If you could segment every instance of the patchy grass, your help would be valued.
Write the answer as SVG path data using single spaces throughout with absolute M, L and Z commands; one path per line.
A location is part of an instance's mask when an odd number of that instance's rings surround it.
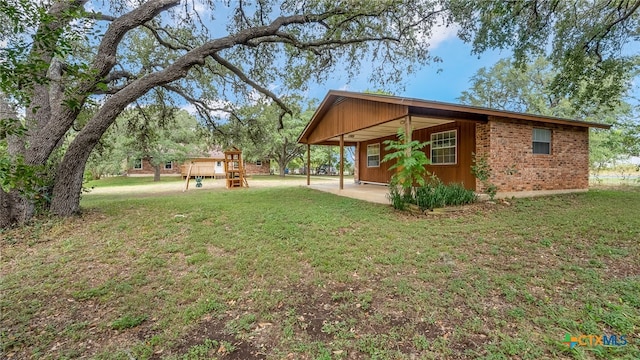
M 389 359 L 453 359 L 562 358 L 571 359 L 640 358 L 640 192 L 635 187 L 627 191 L 598 190 L 583 194 L 516 200 L 506 203 L 470 205 L 459 213 L 417 217 L 377 205 L 302 188 L 273 188 L 229 191 L 205 191 L 141 198 L 88 194 L 83 199 L 84 215 L 76 218 L 43 220 L 30 226 L 0 233 L 2 259 L 0 291 L 1 342 L 3 357 L 23 358 L 186 359 L 341 359 L 364 358 Z M 623 347 L 569 348 L 563 344 L 565 334 L 626 334 L 629 344 Z

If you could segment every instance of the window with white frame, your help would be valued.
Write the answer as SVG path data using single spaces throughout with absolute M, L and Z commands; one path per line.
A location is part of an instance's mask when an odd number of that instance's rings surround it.
M 448 131 L 440 132 L 431 134 L 431 142 L 430 146 L 431 152 L 431 163 L 438 165 L 457 164 L 457 130 Z
M 164 168 L 166 170 L 171 170 L 173 168 L 172 163 L 172 161 L 169 161 L 165 163 Z
M 373 144 L 367 145 L 367 167 L 379 167 L 380 165 L 380 143 L 376 143 L 378 144 Z
M 533 128 L 533 139 L 532 148 L 533 154 L 551 154 L 551 130 L 549 129 Z
M 256 162 L 256 166 L 262 166 L 262 161 L 261 160 L 257 160 Z
M 134 164 L 133 168 L 136 169 L 142 169 L 142 159 L 136 159 L 134 160 Z

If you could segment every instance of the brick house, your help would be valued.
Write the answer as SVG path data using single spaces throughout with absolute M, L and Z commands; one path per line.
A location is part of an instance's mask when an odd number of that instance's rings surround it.
M 386 153 L 384 141 L 397 138 L 398 128 L 413 129 L 411 140 L 430 141 L 429 145 L 423 149 L 431 162 L 426 169 L 446 183 L 457 182 L 472 190 L 483 192 L 483 184 L 472 175 L 473 156 L 485 157 L 492 170 L 490 181 L 499 187 L 499 196 L 533 195 L 587 190 L 589 173 L 589 127 L 609 128 L 609 125 L 476 107 L 392 96 L 358 93 L 332 90 L 328 93 L 299 138 L 298 142 L 310 145 L 340 145 L 340 159 L 343 164 L 344 146 L 355 146 L 354 180 L 358 183 L 387 184 L 393 174 L 389 169 L 392 163 L 382 161 Z M 339 186 L 343 187 L 342 175 Z
M 265 159 L 266 160 L 247 161 L 245 160 L 244 164 L 244 168 L 247 175 L 269 175 L 271 172 L 270 165 L 270 161 Z
M 133 164 L 127 171 L 127 176 L 133 176 L 131 177 L 142 176 L 152 176 L 155 174 L 155 170 L 149 158 L 139 158 L 133 160 Z M 170 175 L 177 176 L 181 174 L 181 164 L 176 161 L 169 161 L 160 167 L 160 175 Z
M 160 169 L 160 175 L 180 176 L 186 177 L 190 165 L 193 164 L 191 176 L 218 177 L 224 178 L 224 152 L 217 150 L 212 150 L 203 157 L 191 157 L 182 162 L 174 161 L 166 162 Z M 141 159 L 134 159 L 132 167 L 127 170 L 127 176 L 153 176 L 155 171 L 151 163 L 149 158 L 143 158 Z M 246 175 L 270 175 L 270 164 L 269 160 L 258 160 L 256 161 L 245 161 L 244 166 Z
M 220 155 L 213 155 L 210 157 L 191 158 L 186 160 L 181 166 L 182 172 L 181 174 L 183 178 L 186 178 L 191 166 L 191 177 L 201 176 L 208 177 L 225 178 L 224 165 L 224 152 Z M 270 162 L 266 160 L 248 161 L 244 160 L 243 168 L 246 176 L 259 175 L 270 175 Z

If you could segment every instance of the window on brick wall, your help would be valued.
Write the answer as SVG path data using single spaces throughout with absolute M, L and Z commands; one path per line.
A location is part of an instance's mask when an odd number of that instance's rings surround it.
M 164 168 L 166 170 L 171 170 L 173 168 L 172 163 L 173 162 L 169 161 L 165 163 Z
M 535 128 L 533 130 L 533 145 L 532 143 L 533 154 L 551 154 L 551 130 L 547 129 Z
M 379 167 L 380 163 L 380 143 L 376 143 L 378 144 L 373 144 L 367 145 L 367 167 Z
M 451 130 L 453 131 L 448 131 L 431 134 L 431 163 L 436 165 L 457 164 L 457 130 Z
M 134 164 L 133 168 L 136 169 L 142 169 L 142 159 L 136 159 L 134 160 Z
M 262 161 L 261 160 L 257 160 L 256 162 L 256 166 L 262 166 Z

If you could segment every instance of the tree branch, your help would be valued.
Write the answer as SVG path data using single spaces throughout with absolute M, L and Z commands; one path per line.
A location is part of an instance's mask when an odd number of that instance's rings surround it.
M 125 70 L 118 70 L 110 73 L 105 77 L 104 82 L 108 83 L 122 79 L 126 79 L 129 80 L 135 78 L 135 76 L 129 72 Z
M 182 44 L 178 45 L 175 45 L 168 42 L 163 39 L 162 38 L 159 34 L 157 30 L 149 25 L 145 24 L 143 26 L 150 31 L 156 40 L 163 46 L 175 51 L 179 51 L 181 50 L 188 51 L 192 49 Z M 173 41 L 174 40 L 178 41 L 174 37 Z M 167 32 L 162 29 L 166 34 Z
M 244 82 L 271 99 L 280 106 L 283 111 L 280 115 L 279 120 L 279 129 L 284 127 L 282 120 L 285 114 L 289 114 L 292 115 L 293 113 L 285 103 L 280 99 L 272 92 L 249 78 L 243 71 L 226 60 L 216 53 L 210 55 L 218 63 L 228 69 Z
M 47 116 L 47 122 L 39 122 L 39 128 L 31 141 L 33 145 L 30 151 L 30 161 L 36 163 L 44 161 L 41 157 L 47 158 L 58 142 L 50 140 L 61 138 L 73 122 L 90 93 L 96 89 L 96 85 L 106 77 L 116 63 L 116 54 L 119 43 L 128 31 L 152 19 L 162 12 L 174 6 L 179 4 L 180 0 L 152 0 L 144 3 L 130 12 L 121 16 L 110 24 L 100 43 L 95 57 L 88 71 L 91 76 L 81 82 L 73 89 L 68 89 L 68 94 L 61 102 L 54 105 L 58 111 Z M 55 3 L 52 10 L 61 4 L 71 6 L 81 6 L 87 0 L 76 0 L 71 2 L 65 1 Z M 131 104 L 137 97 L 127 101 Z M 46 101 L 47 107 L 52 105 Z M 63 23 L 62 21 L 54 24 Z
M 56 49 L 49 45 L 57 43 L 62 33 L 62 29 L 67 26 L 71 18 L 67 14 L 70 9 L 82 7 L 88 0 L 74 0 L 72 1 L 61 1 L 53 3 L 47 13 L 47 15 L 56 21 L 42 22 L 36 31 L 34 43 L 28 58 L 39 58 L 46 62 L 50 62 Z M 42 70 L 41 76 L 45 76 L 46 70 Z M 53 34 L 53 38 L 49 40 L 50 34 Z M 48 41 L 41 41 L 46 38 Z
M 207 123 L 220 133 L 224 133 L 216 126 L 216 124 L 214 120 L 211 115 L 212 112 L 223 112 L 228 114 L 242 124 L 243 123 L 239 116 L 232 110 L 226 108 L 218 107 L 212 107 L 202 100 L 197 99 L 192 96 L 188 94 L 182 89 L 178 87 L 169 84 L 165 84 L 161 86 L 167 90 L 177 94 L 193 105 L 200 116 L 207 121 Z
M 96 77 L 78 88 L 82 94 L 94 86 L 97 81 L 105 76 L 117 62 L 115 56 L 119 43 L 127 32 L 149 21 L 159 14 L 168 9 L 179 4 L 180 0 L 153 0 L 144 3 L 137 8 L 126 14 L 121 16 L 111 23 L 100 44 L 95 58 L 92 64 L 91 69 L 97 73 Z
M 113 16 L 95 12 L 89 12 L 85 17 L 86 19 L 90 19 L 100 21 L 105 21 L 112 22 L 116 20 L 117 18 Z
M 170 83 L 186 76 L 189 70 L 197 65 L 205 65 L 207 56 L 217 58 L 218 62 L 248 84 L 272 99 L 283 109 L 279 119 L 279 126 L 283 127 L 282 118 L 287 113 L 292 113 L 285 104 L 270 91 L 251 80 L 240 70 L 218 55 L 219 51 L 239 45 L 245 45 L 253 39 L 262 38 L 272 36 L 285 26 L 297 24 L 318 23 L 334 15 L 339 14 L 343 10 L 336 10 L 319 14 L 312 14 L 281 16 L 273 20 L 270 24 L 241 30 L 234 34 L 213 40 L 191 50 L 177 59 L 171 64 L 162 70 L 148 74 L 134 81 L 117 93 L 108 98 L 106 102 L 92 118 L 69 146 L 63 162 L 73 162 L 75 157 L 90 151 L 119 113 L 129 104 L 147 92 L 154 87 Z M 127 30 L 118 28 L 123 27 L 129 28 L 144 22 L 145 18 L 151 19 L 154 13 L 159 13 L 163 10 L 177 4 L 179 0 L 158 0 L 144 3 L 137 11 L 144 8 L 146 10 L 134 15 L 128 14 L 111 24 L 99 49 L 99 54 L 96 58 L 96 63 L 100 57 L 108 64 L 103 67 L 97 67 L 100 78 L 106 76 L 102 72 L 112 66 L 109 55 L 113 56 L 117 44 Z M 116 25 L 121 19 L 123 23 Z
M 317 48 L 325 46 L 341 46 L 366 42 L 373 41 L 392 41 L 397 42 L 401 40 L 398 38 L 389 36 L 371 37 L 362 37 L 344 40 L 342 39 L 332 39 L 306 42 L 297 40 L 293 35 L 282 32 L 278 32 L 273 36 L 257 39 L 253 39 L 247 42 L 247 46 L 257 46 L 261 43 L 287 43 L 301 49 L 314 51 L 314 53 L 319 54 L 314 48 Z
M 603 34 L 603 37 L 610 32 L 613 27 L 619 23 L 623 22 L 636 12 L 640 7 L 640 1 L 637 1 L 624 15 L 620 17 L 610 24 L 605 28 L 605 34 Z

